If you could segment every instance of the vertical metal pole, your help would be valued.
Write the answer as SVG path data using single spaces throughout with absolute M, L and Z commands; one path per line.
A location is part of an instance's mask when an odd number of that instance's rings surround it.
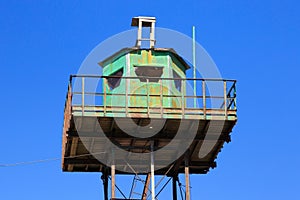
M 111 167 L 111 198 L 114 199 L 115 197 L 115 164 L 112 164 Z
M 106 88 L 108 84 L 107 83 L 107 79 L 103 79 L 103 83 L 105 83 L 103 85 L 104 89 L 103 87 L 104 94 L 104 98 L 103 96 L 104 100 L 103 104 L 104 106 L 104 116 L 106 116 L 106 112 L 107 100 Z
M 115 159 L 114 150 L 112 147 L 111 152 L 111 159 L 112 157 L 111 166 L 111 199 L 114 199 L 115 197 L 115 185 L 116 187 L 115 180 Z
M 128 98 L 128 78 L 125 78 L 125 113 L 127 118 L 128 116 L 128 103 L 129 105 Z M 134 96 L 133 98 L 135 98 Z
M 172 184 L 173 196 L 173 200 L 177 200 L 177 187 L 176 183 L 178 178 L 178 176 L 173 176 L 172 180 Z
M 141 19 L 139 19 L 138 24 L 138 31 L 137 46 L 140 47 L 141 47 L 141 43 L 142 33 L 142 23 Z
M 84 81 L 84 77 L 82 77 L 82 115 L 84 115 L 84 107 L 85 101 L 84 103 L 85 98 L 84 100 L 85 93 L 84 89 L 85 91 Z
M 147 78 L 147 83 L 146 81 L 147 85 L 146 83 L 147 87 L 147 113 L 149 119 L 150 116 L 150 111 L 149 98 L 149 78 Z
M 234 101 L 234 108 L 236 111 L 236 87 L 234 82 L 234 95 L 233 93 Z
M 224 107 L 225 117 L 227 120 L 227 84 L 225 80 L 224 80 L 223 84 L 224 82 L 224 87 L 223 85 L 224 89 Z
M 104 200 L 108 200 L 108 178 L 107 174 L 106 169 L 105 169 L 101 177 L 102 181 L 103 181 L 104 195 Z
M 184 118 L 185 108 L 185 103 L 184 98 L 185 96 L 183 95 L 185 95 L 183 90 L 184 88 L 184 80 L 183 79 L 179 80 L 181 81 L 181 99 L 182 113 L 182 120 Z
M 185 161 L 185 177 L 186 193 L 186 198 L 184 199 L 189 200 L 190 200 L 190 189 L 189 174 L 189 166 L 188 159 L 186 156 Z
M 161 78 L 160 83 L 160 106 L 161 106 L 160 110 L 161 118 L 163 117 L 163 87 L 162 83 L 163 85 L 163 81 Z
M 150 38 L 150 48 L 154 48 L 155 44 L 155 22 L 153 22 L 151 23 Z
M 154 169 L 154 141 L 152 141 L 151 144 L 151 192 L 152 198 L 150 199 L 155 200 L 155 184 Z
M 206 119 L 206 84 L 204 79 L 202 82 L 202 86 L 203 100 L 203 109 L 204 119 Z
M 197 85 L 196 87 L 196 49 L 195 45 L 196 47 L 195 42 L 196 44 L 195 39 L 195 27 L 194 25 L 192 29 L 193 35 L 193 71 L 194 87 L 194 108 L 196 108 L 197 102 L 197 97 L 196 99 L 197 94 L 196 89 Z

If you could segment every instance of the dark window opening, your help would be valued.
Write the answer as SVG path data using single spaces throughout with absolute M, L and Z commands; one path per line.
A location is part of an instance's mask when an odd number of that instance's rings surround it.
M 182 81 L 180 76 L 173 70 L 173 74 L 175 87 L 177 90 L 181 92 L 181 87 Z
M 110 89 L 111 90 L 112 90 L 119 86 L 121 81 L 121 77 L 123 76 L 123 68 L 119 70 L 112 74 L 111 74 L 109 78 L 107 78 L 108 85 Z
M 163 67 L 145 66 L 135 66 L 135 72 L 141 82 L 146 82 L 148 78 L 149 82 L 158 82 L 160 77 L 162 76 L 163 72 Z

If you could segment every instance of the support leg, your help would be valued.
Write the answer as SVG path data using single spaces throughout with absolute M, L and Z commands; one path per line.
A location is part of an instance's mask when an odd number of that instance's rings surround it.
M 154 170 L 154 141 L 152 141 L 151 146 L 151 190 L 152 200 L 155 200 L 155 185 Z
M 173 176 L 172 181 L 173 196 L 173 200 L 177 200 L 177 187 L 176 183 L 178 179 L 178 176 Z
M 147 199 L 147 195 L 150 181 L 151 176 L 150 173 L 148 173 L 146 179 L 144 187 L 142 196 L 142 200 L 146 200 Z
M 115 167 L 114 163 L 111 167 L 111 199 L 114 199 L 115 197 Z
M 108 176 L 106 172 L 103 172 L 102 177 L 101 175 L 102 182 L 103 180 L 104 195 L 104 200 L 108 200 Z
M 189 174 L 189 168 L 188 159 L 186 159 L 185 162 L 185 177 L 186 193 L 186 200 L 190 200 L 190 189 Z

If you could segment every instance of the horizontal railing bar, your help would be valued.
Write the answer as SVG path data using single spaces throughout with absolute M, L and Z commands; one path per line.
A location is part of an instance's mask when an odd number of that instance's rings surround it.
M 76 74 L 78 75 L 71 75 L 70 78 L 71 76 L 70 80 L 72 80 L 72 78 L 114 78 L 131 79 L 142 79 L 140 78 L 151 79 L 168 80 L 191 80 L 208 81 L 222 81 L 235 82 L 237 81 L 233 79 L 229 79 L 213 78 L 170 78 L 154 77 L 142 76 L 134 77 L 116 76 L 107 76 L 89 75 L 82 75 Z
M 100 96 L 104 96 L 104 93 L 98 93 L 84 92 L 85 96 L 88 95 Z M 107 96 L 125 96 L 125 94 L 119 93 L 106 93 Z M 126 94 L 129 96 L 141 96 L 145 97 L 148 95 L 146 94 L 137 94 L 131 93 L 133 94 Z M 201 99 L 204 97 L 202 96 L 183 96 L 184 98 L 197 98 Z M 225 98 L 222 96 L 204 96 L 207 98 L 212 98 L 210 99 L 217 98 Z M 163 95 L 163 97 L 183 97 L 181 96 L 183 95 Z M 149 97 L 160 97 L 160 94 L 149 94 Z M 71 94 L 76 95 L 82 95 L 82 92 L 74 92 Z M 236 97 L 227 97 L 227 99 L 233 99 Z
M 98 110 L 100 111 L 103 110 L 104 106 L 86 105 L 85 106 L 86 109 L 90 108 L 93 110 L 91 111 Z M 163 107 L 163 109 L 169 112 L 174 112 L 178 111 L 181 112 L 181 107 L 179 108 L 167 107 Z M 218 108 L 210 108 L 205 110 L 207 110 L 207 112 L 224 112 L 224 109 Z M 106 106 L 107 110 L 115 109 L 126 109 L 126 107 L 124 106 Z M 147 107 L 140 107 L 128 106 L 128 109 L 142 109 L 147 110 Z M 203 111 L 203 109 L 201 108 L 193 108 L 185 107 L 187 112 L 190 110 L 196 110 Z M 75 105 L 73 104 L 72 106 L 74 110 L 79 109 L 77 110 L 81 111 L 81 105 Z M 156 107 L 148 106 L 152 109 L 160 109 L 160 107 Z M 119 110 L 115 110 L 117 111 Z

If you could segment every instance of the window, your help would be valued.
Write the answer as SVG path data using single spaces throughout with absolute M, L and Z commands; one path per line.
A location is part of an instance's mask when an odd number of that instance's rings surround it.
M 121 77 L 123 76 L 123 68 L 119 70 L 112 74 L 111 74 L 109 78 L 107 78 L 108 85 L 110 89 L 111 90 L 112 90 L 119 86 L 121 81 Z
M 180 76 L 173 70 L 173 75 L 175 87 L 177 90 L 181 92 L 181 85 L 182 81 Z
M 139 78 L 141 82 L 146 82 L 148 77 L 149 81 L 150 82 L 158 82 L 160 77 L 162 76 L 163 71 L 163 67 L 147 66 L 135 66 L 135 72 L 136 74 Z

